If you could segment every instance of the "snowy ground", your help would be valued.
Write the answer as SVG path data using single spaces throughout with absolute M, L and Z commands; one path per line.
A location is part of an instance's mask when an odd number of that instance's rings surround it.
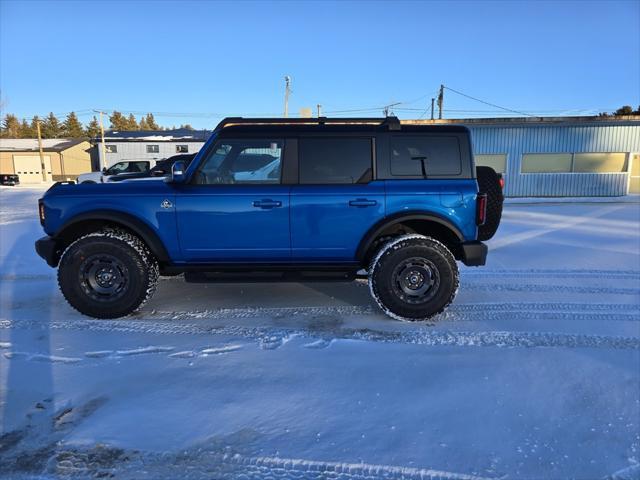
M 489 264 L 483 269 L 464 268 L 457 300 L 435 325 L 401 323 L 382 316 L 373 306 L 365 284 L 268 284 L 192 285 L 176 279 L 163 280 L 153 300 L 136 316 L 114 322 L 85 319 L 67 306 L 58 291 L 53 270 L 36 257 L 32 244 L 41 234 L 35 205 L 41 188 L 0 188 L 0 478 L 28 478 L 113 476 L 126 479 L 198 478 L 457 479 L 500 478 L 640 478 L 640 207 L 639 203 L 508 204 L 499 234 L 490 243 Z

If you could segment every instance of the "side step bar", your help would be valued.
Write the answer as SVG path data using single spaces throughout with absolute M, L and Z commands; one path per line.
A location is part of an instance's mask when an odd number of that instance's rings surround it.
M 348 282 L 353 281 L 356 277 L 356 271 L 351 270 L 349 271 L 256 271 L 252 272 L 244 271 L 232 272 L 228 271 L 220 272 L 185 272 L 184 277 L 186 282 L 191 283 L 248 283 L 271 282 Z

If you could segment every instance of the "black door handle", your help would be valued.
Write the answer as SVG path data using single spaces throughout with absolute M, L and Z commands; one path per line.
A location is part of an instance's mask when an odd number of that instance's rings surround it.
M 378 205 L 376 200 L 372 200 L 361 198 L 360 198 L 353 200 L 349 201 L 349 205 L 351 206 L 360 207 L 365 207 Z

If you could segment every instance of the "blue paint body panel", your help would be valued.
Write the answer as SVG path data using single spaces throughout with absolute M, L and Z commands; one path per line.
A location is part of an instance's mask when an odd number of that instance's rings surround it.
M 371 227 L 385 216 L 385 194 L 383 181 L 376 181 L 366 184 L 313 186 L 315 185 L 292 185 L 291 198 L 291 227 L 292 259 L 298 261 L 337 260 L 353 261 L 360 241 Z
M 199 262 L 260 260 L 265 261 L 289 261 L 291 257 L 291 248 L 289 216 L 289 203 L 290 187 L 285 185 L 229 185 L 209 186 L 185 185 L 177 187 L 176 210 L 179 241 L 182 253 L 182 260 Z
M 473 180 L 386 180 L 386 215 L 390 216 L 404 212 L 426 212 L 446 220 L 457 228 L 467 241 L 475 239 L 477 235 L 476 216 L 476 196 L 478 192 L 477 182 Z

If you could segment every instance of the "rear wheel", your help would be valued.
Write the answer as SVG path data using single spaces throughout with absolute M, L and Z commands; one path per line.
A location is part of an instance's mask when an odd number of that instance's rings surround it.
M 453 301 L 459 284 L 457 263 L 451 252 L 441 243 L 429 237 L 411 234 L 399 237 L 385 244 L 376 256 L 369 270 L 369 285 L 371 294 L 381 309 L 390 316 L 397 319 L 413 321 L 426 320 L 441 312 Z
M 62 256 L 58 271 L 58 281 L 61 291 L 70 305 L 81 313 L 96 318 L 118 318 L 129 314 L 140 308 L 151 296 L 155 290 L 159 274 L 158 263 L 141 240 L 130 233 L 118 230 L 106 230 L 83 236 L 70 245 Z

